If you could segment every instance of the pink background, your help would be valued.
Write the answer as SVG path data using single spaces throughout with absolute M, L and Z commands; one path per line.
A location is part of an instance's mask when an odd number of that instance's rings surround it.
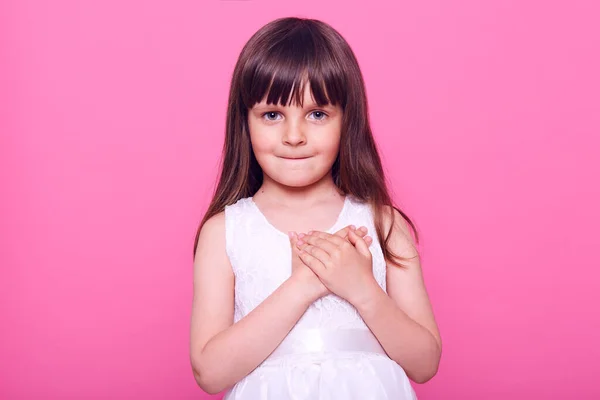
M 600 331 L 598 258 L 600 113 L 600 49 L 599 8 L 595 1 L 476 1 L 362 2 L 360 9 L 348 2 L 214 1 L 11 1 L 0 2 L 0 173 L 2 179 L 0 277 L 0 399 L 208 399 L 195 384 L 189 364 L 189 321 L 192 291 L 192 247 L 195 230 L 209 200 L 222 144 L 229 79 L 241 47 L 257 29 L 272 19 L 292 15 L 322 19 L 341 31 L 356 52 L 367 84 L 372 124 L 398 204 L 415 219 L 423 238 L 421 248 L 425 277 L 444 341 L 444 352 L 438 375 L 425 385 L 414 385 L 420 399 L 600 399 L 597 381 Z

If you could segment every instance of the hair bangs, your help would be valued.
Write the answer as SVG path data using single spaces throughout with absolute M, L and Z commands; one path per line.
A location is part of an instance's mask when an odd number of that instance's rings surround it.
M 247 71 L 242 75 L 246 78 L 242 87 L 242 100 L 248 109 L 266 99 L 266 104 L 279 104 L 284 106 L 295 105 L 304 106 L 303 101 L 305 85 L 309 83 L 311 96 L 318 106 L 324 106 L 330 104 L 334 106 L 339 104 L 344 110 L 346 103 L 346 79 L 344 71 L 339 67 L 342 63 L 336 62 L 326 40 L 311 31 L 297 30 L 297 32 L 292 32 L 282 40 L 274 43 L 267 54 L 257 54 L 255 62 L 249 62 Z

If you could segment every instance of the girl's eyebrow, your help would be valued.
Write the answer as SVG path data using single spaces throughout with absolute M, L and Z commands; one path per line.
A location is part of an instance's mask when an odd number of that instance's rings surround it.
M 275 108 L 286 108 L 278 104 L 270 104 L 268 105 L 257 105 L 252 108 L 256 110 Z M 311 108 L 334 108 L 329 104 L 325 104 L 324 106 L 320 106 L 315 103 L 308 103 L 304 105 L 305 110 L 306 109 Z

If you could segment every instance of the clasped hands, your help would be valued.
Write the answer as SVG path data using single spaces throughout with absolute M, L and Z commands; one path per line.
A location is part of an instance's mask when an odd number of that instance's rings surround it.
M 375 286 L 379 287 L 372 273 L 372 255 L 369 249 L 373 239 L 366 235 L 367 229 L 363 227 L 356 229 L 352 224 L 333 234 L 319 231 L 309 231 L 308 234 L 290 232 L 290 241 L 292 249 L 292 276 L 299 280 L 304 284 L 311 299 L 315 300 L 328 294 L 333 293 L 343 298 L 355 306 L 360 302 L 365 300 L 365 295 Z

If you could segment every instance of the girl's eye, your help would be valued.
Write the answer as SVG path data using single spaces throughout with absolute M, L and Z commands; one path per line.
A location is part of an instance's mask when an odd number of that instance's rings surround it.
M 265 112 L 267 113 L 263 114 L 263 119 L 264 117 L 264 116 L 279 115 L 279 113 L 275 112 Z M 268 121 L 274 121 L 273 119 L 267 118 Z
M 315 111 L 312 113 L 316 115 L 315 116 L 318 114 L 322 116 L 321 118 L 317 118 L 318 121 L 322 121 L 322 120 L 326 119 L 327 115 L 327 114 L 321 111 Z
M 317 118 L 314 120 L 318 121 L 322 121 L 326 119 L 327 115 L 325 112 L 321 111 L 314 111 L 310 114 L 314 114 Z M 263 119 L 266 115 L 267 117 L 267 121 L 276 121 L 276 119 L 271 119 L 271 117 L 276 117 L 274 116 L 281 115 L 277 112 L 267 112 L 263 114 Z

